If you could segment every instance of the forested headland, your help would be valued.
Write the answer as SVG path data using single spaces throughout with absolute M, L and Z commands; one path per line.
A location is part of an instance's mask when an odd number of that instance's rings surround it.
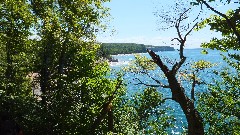
M 148 48 L 149 49 L 152 50 L 156 52 L 163 51 L 172 51 L 176 50 L 172 47 L 168 46 L 158 46 L 148 45 L 132 43 L 101 43 L 99 53 L 102 57 L 107 58 L 109 61 L 116 62 L 119 60 L 113 58 L 111 55 L 124 54 L 142 53 L 146 53 Z
M 150 49 L 157 52 L 160 51 L 174 51 L 174 48 L 169 46 L 158 46 L 148 45 L 132 43 L 102 43 L 101 46 L 100 50 L 105 54 L 110 55 L 125 54 L 140 53 L 144 53 L 148 52 L 145 50 Z

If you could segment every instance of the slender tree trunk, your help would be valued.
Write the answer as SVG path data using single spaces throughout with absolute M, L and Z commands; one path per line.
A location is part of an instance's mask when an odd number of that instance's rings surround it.
M 47 65 L 43 65 L 43 68 L 42 66 L 40 73 L 41 75 L 40 80 L 40 84 L 42 95 L 41 93 L 42 103 L 45 104 L 46 102 L 46 95 L 48 82 L 49 78 L 48 80 L 48 70 L 46 66 Z M 44 61 L 46 61 L 45 59 Z
M 111 103 L 108 113 L 108 131 L 110 132 L 114 132 L 113 129 L 114 131 L 114 126 L 113 113 L 113 109 L 112 111 L 113 108 Z
M 40 83 L 42 95 L 41 96 L 43 105 L 44 104 L 46 104 L 46 99 L 47 101 L 46 96 L 48 91 L 49 93 L 49 88 L 50 72 L 49 70 L 50 66 L 49 67 L 50 61 L 49 63 L 51 56 L 51 52 L 49 47 L 47 46 L 46 45 L 43 53 L 42 64 L 42 65 L 40 73 L 41 77 L 40 75 Z
M 7 63 L 7 66 L 5 74 L 5 76 L 7 80 L 7 86 L 6 91 L 7 95 L 11 95 L 10 94 L 12 91 L 12 86 L 10 84 L 12 83 L 13 79 L 13 70 L 12 63 L 12 59 L 11 54 L 12 56 L 11 49 L 11 43 L 9 43 L 6 47 L 7 58 L 6 56 Z
M 204 130 L 203 126 L 202 119 L 199 113 L 195 108 L 194 106 L 194 102 L 185 95 L 184 90 L 178 82 L 175 76 L 172 72 L 169 72 L 169 73 L 167 76 L 169 84 L 172 94 L 172 96 L 173 100 L 177 102 L 181 107 L 186 117 L 188 124 L 188 135 L 202 135 L 204 134 Z
M 159 55 L 156 55 L 153 51 L 149 50 L 147 50 L 149 54 L 152 58 L 155 63 L 159 66 L 164 73 L 167 78 L 169 85 L 169 87 L 172 93 L 172 99 L 178 103 L 181 107 L 186 117 L 188 124 L 188 135 L 204 135 L 204 129 L 202 119 L 199 113 L 195 108 L 194 106 L 194 102 L 185 95 L 185 93 L 184 89 L 177 80 L 176 75 L 177 71 L 181 66 L 184 62 L 186 58 L 183 55 L 181 60 L 173 66 L 172 70 L 169 69 L 162 61 Z M 180 56 L 182 54 L 181 52 Z
M 13 88 L 11 84 L 15 83 L 14 82 L 14 77 L 13 60 L 13 56 L 12 58 L 13 53 L 14 41 L 13 43 L 12 39 L 8 38 L 7 40 L 6 49 L 6 56 L 7 54 L 6 58 L 7 66 L 6 70 L 5 75 L 7 82 L 6 93 L 8 96 L 13 92 Z M 10 28 L 14 28 L 14 24 L 11 20 L 10 23 L 11 27 L 8 29 L 7 34 L 6 32 L 7 37 L 14 37 L 14 31 Z M 12 12 L 9 13 L 12 15 Z
M 66 65 L 65 66 L 66 62 L 66 57 L 65 59 L 66 55 L 67 45 L 68 39 L 66 39 L 66 42 L 65 40 L 61 48 L 61 51 L 58 62 L 58 71 L 59 79 L 57 81 L 57 90 L 62 90 L 64 85 L 63 81 L 62 80 L 63 74 L 67 74 L 65 73 L 64 72 L 64 68 Z M 58 96 L 59 100 L 61 97 Z
M 190 28 L 188 23 L 189 30 L 183 30 L 187 33 L 183 35 L 182 36 L 181 22 L 189 17 L 184 16 L 189 12 L 191 8 L 188 9 L 183 11 L 180 15 L 178 19 L 174 19 L 175 21 L 175 27 L 177 31 L 178 36 L 177 38 L 173 38 L 171 41 L 176 40 L 180 43 L 179 50 L 179 54 L 180 60 L 173 65 L 171 70 L 166 64 L 163 63 L 159 55 L 155 54 L 152 50 L 147 50 L 147 51 L 152 58 L 153 62 L 157 64 L 163 72 L 167 78 L 169 85 L 169 87 L 172 93 L 172 99 L 178 103 L 181 107 L 186 117 L 188 124 L 188 135 L 204 135 L 204 129 L 202 119 L 198 111 L 195 109 L 193 100 L 191 100 L 185 93 L 184 89 L 181 85 L 177 80 L 176 75 L 178 71 L 184 63 L 186 59 L 186 58 L 183 53 L 184 48 L 187 40 L 187 37 L 197 25 L 197 23 L 196 23 Z M 191 96 L 194 100 L 194 91 L 191 92 L 193 93 Z M 196 82 L 194 81 L 192 87 L 193 85 L 193 89 L 194 90 L 195 84 Z M 196 20 L 199 17 L 197 16 Z

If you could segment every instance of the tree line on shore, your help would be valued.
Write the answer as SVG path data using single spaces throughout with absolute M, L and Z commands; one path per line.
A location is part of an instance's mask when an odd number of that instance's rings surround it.
M 158 46 L 148 45 L 132 43 L 102 43 L 100 49 L 104 54 L 109 55 L 125 54 L 140 53 L 144 53 L 148 52 L 145 50 L 150 49 L 156 52 L 161 51 L 174 51 L 174 48 L 169 46 Z
M 176 50 L 172 47 L 168 46 L 158 46 L 148 45 L 132 43 L 101 43 L 99 51 L 99 54 L 103 57 L 107 59 L 112 62 L 117 62 L 118 60 L 113 58 L 111 55 L 124 54 L 144 53 L 148 52 L 147 51 L 147 49 L 153 50 L 154 52 L 165 51 L 172 51 Z

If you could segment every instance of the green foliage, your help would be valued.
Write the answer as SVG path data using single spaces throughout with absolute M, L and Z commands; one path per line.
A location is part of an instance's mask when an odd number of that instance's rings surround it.
M 193 63 L 191 67 L 196 70 L 203 70 L 207 68 L 210 68 L 215 65 L 211 63 L 211 62 L 203 60 L 199 60 L 199 61 Z
M 164 104 L 165 100 L 170 99 L 168 98 L 164 99 L 162 93 L 156 90 L 160 89 L 161 91 L 161 87 L 167 87 L 158 80 L 157 75 L 153 75 L 151 71 L 157 72 L 157 65 L 150 59 L 144 56 L 142 56 L 138 54 L 139 55 L 135 55 L 135 60 L 131 61 L 132 62 L 128 66 L 124 68 L 124 70 L 132 75 L 138 75 L 146 77 L 152 80 L 150 81 L 142 80 L 136 77 L 134 80 L 136 83 L 144 86 L 144 88 L 147 87 L 143 92 L 134 96 L 133 97 L 131 101 L 127 101 L 132 105 L 127 105 L 131 107 L 130 109 L 129 107 L 130 112 L 129 112 L 134 119 L 132 120 L 127 120 L 132 122 L 133 120 L 134 124 L 133 128 L 138 129 L 140 129 L 136 131 L 142 131 L 139 133 L 140 132 L 135 133 L 134 130 L 128 130 L 133 132 L 133 134 L 168 134 L 170 129 L 173 128 L 174 124 L 174 117 L 171 113 L 171 109 L 165 106 Z M 163 80 L 164 76 L 159 75 Z M 137 116 L 137 120 L 135 120 L 136 118 Z
M 198 108 L 202 113 L 203 118 L 206 125 L 207 134 L 218 134 L 216 135 L 225 134 L 231 134 L 236 135 L 239 133 L 240 129 L 240 120 L 239 122 L 240 117 L 239 113 L 240 109 L 240 87 L 239 74 L 240 76 L 239 69 L 236 75 L 236 73 L 229 73 L 229 70 L 224 70 L 220 75 L 222 79 L 221 81 L 210 85 L 207 93 L 204 93 L 200 95 Z
M 110 71 L 108 64 L 97 57 L 96 54 L 100 46 L 95 43 L 95 31 L 102 28 L 101 20 L 108 16 L 107 9 L 102 4 L 107 0 L 95 1 L 22 1 L 10 0 L 10 1 L 0 1 L 0 22 L 1 26 L 0 49 L 1 56 L 0 75 L 0 113 L 7 113 L 23 128 L 24 134 L 87 134 L 94 120 L 98 115 L 101 107 L 107 100 L 106 98 L 112 95 L 117 81 L 105 77 Z M 105 134 L 108 131 L 104 129 L 105 121 L 99 127 L 99 133 Z M 33 73 L 39 74 L 37 76 L 28 76 Z M 36 85 L 40 86 L 38 90 L 34 89 Z M 42 94 L 36 95 L 39 90 Z M 37 37 L 36 40 L 31 38 Z
M 124 70 L 128 72 L 139 73 L 143 73 L 147 72 L 151 70 L 155 70 L 157 66 L 153 61 L 145 56 L 141 56 L 140 54 L 136 54 L 135 56 L 135 60 L 131 61 L 131 62 L 128 67 L 125 67 Z
M 32 65 L 34 55 L 30 53 L 32 48 L 32 42 L 28 38 L 31 34 L 30 28 L 32 27 L 35 22 L 35 18 L 34 17 L 29 9 L 29 4 L 25 1 L 7 1 L 5 0 L 0 2 L 0 36 L 0 98 L 0 114 L 5 113 L 10 114 L 13 119 L 22 123 L 25 123 L 30 118 L 27 116 L 31 115 L 31 119 L 38 113 L 34 110 L 37 100 L 32 96 L 32 92 L 30 80 L 26 77 L 32 69 Z M 26 110 L 29 110 L 28 115 L 26 115 Z
M 190 67 L 185 69 L 180 72 L 179 76 L 183 82 L 184 81 L 190 82 L 194 81 L 195 84 L 193 85 L 205 83 L 204 80 L 199 77 L 202 74 L 206 74 L 209 72 L 206 72 L 207 70 L 212 68 L 213 67 L 217 65 L 208 61 L 203 60 L 199 60 L 199 61 L 194 62 L 190 64 Z
M 201 53 L 204 54 L 208 54 L 208 51 L 206 49 L 202 49 Z
M 221 17 L 217 15 L 212 15 L 208 18 L 207 18 L 200 23 L 198 25 L 198 29 L 196 30 L 206 27 L 206 25 L 208 25 L 210 26 L 210 30 L 213 30 L 217 32 L 221 32 L 222 36 L 222 38 L 220 39 L 216 38 L 212 38 L 212 40 L 208 43 L 204 43 L 203 42 L 202 47 L 219 50 L 226 51 L 230 49 L 237 50 L 239 50 L 239 44 L 235 34 L 234 34 L 232 29 L 228 27 L 230 26 L 229 25 L 225 18 Z M 227 17 L 230 18 L 231 23 L 236 27 L 237 31 L 239 31 L 240 25 L 238 22 L 240 19 L 240 15 L 236 15 L 236 12 L 238 12 L 238 10 L 229 10 L 226 14 Z
M 113 97 L 111 104 L 113 107 L 113 116 L 115 121 L 114 130 L 118 133 L 131 133 L 124 129 L 131 129 L 135 133 L 139 133 L 148 125 L 144 125 L 140 121 L 150 122 L 151 132 L 165 132 L 166 128 L 171 126 L 170 121 L 167 121 L 168 116 L 165 115 L 165 111 L 161 111 L 157 106 L 162 103 L 161 96 L 154 89 L 148 89 L 142 94 L 136 96 L 136 101 L 142 102 L 139 105 L 135 102 L 128 103 L 122 97 L 126 92 L 123 85 L 117 86 L 123 81 L 121 75 L 116 79 L 111 79 L 110 74 L 110 68 L 107 62 L 98 57 L 100 47 L 95 40 L 96 32 L 105 28 L 102 22 L 109 14 L 103 3 L 109 0 L 100 0 L 96 1 L 92 0 L 84 1 L 78 0 L 72 1 L 58 0 L 60 1 L 42 0 L 21 1 L 13 0 L 5 0 L 0 2 L 0 61 L 0 113 L 7 113 L 15 121 L 20 125 L 26 135 L 59 134 L 88 134 L 92 130 L 92 126 L 94 122 L 101 114 L 104 105 Z M 104 116 L 100 123 L 97 126 L 94 133 L 99 134 L 112 134 L 107 130 L 108 116 Z M 148 66 L 149 70 L 154 68 L 141 62 L 140 66 Z M 134 128 L 134 122 L 142 128 Z M 147 121 L 150 116 L 156 120 Z M 133 117 L 126 112 L 132 111 Z M 137 49 L 134 45 L 133 50 Z M 155 109 L 160 111 L 152 111 Z M 147 58 L 142 59 L 147 61 Z M 164 122 L 161 127 L 161 122 Z
M 154 88 L 146 88 L 143 92 L 132 96 L 132 99 L 124 98 L 123 97 L 121 103 L 125 103 L 120 105 L 122 109 L 118 110 L 117 111 L 116 113 L 119 119 L 117 120 L 116 129 L 120 131 L 120 133 L 127 134 L 166 134 L 169 132 L 166 130 L 174 126 L 173 125 L 174 119 L 172 115 L 167 113 L 170 109 L 171 108 L 164 108 L 163 105 L 165 100 L 163 100 L 162 95 Z
M 214 82 L 208 85 L 208 91 L 203 93 L 199 95 L 198 108 L 202 114 L 205 125 L 205 129 L 207 134 L 212 134 L 216 135 L 225 134 L 231 134 L 235 135 L 239 134 L 240 128 L 240 117 L 239 113 L 240 109 L 240 98 L 239 94 L 240 90 L 239 83 L 240 72 L 239 63 L 239 42 L 237 38 L 237 34 L 236 33 L 240 34 L 240 30 L 239 19 L 240 21 L 239 9 L 234 10 L 230 10 L 225 14 L 220 16 L 216 15 L 212 15 L 208 18 L 206 18 L 203 22 L 199 23 L 199 30 L 209 25 L 211 30 L 222 33 L 222 38 L 214 38 L 208 43 L 203 43 L 202 46 L 206 48 L 215 49 L 223 51 L 229 51 L 228 57 L 223 55 L 223 59 L 229 64 L 228 68 L 218 72 L 214 72 L 219 76 L 220 80 L 218 79 Z M 233 29 L 237 30 L 234 33 Z M 230 22 L 225 19 L 228 18 Z M 229 0 L 227 3 L 231 2 Z

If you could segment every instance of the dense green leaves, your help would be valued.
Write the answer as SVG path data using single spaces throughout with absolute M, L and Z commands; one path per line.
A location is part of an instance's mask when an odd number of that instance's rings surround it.
M 222 33 L 222 38 L 213 38 L 210 42 L 201 44 L 203 47 L 208 48 L 215 49 L 228 52 L 228 56 L 223 55 L 223 59 L 227 62 L 229 66 L 221 71 L 215 73 L 220 77 L 216 79 L 216 81 L 209 84 L 207 92 L 200 94 L 198 108 L 202 114 L 204 119 L 206 134 L 218 134 L 216 135 L 225 134 L 239 134 L 240 128 L 240 119 L 239 112 L 240 106 L 240 101 L 239 72 L 240 71 L 239 64 L 239 50 L 240 46 L 239 41 L 240 27 L 239 22 L 240 18 L 239 9 L 234 10 L 230 9 L 225 15 L 217 11 L 206 4 L 208 8 L 214 11 L 218 15 L 212 15 L 204 20 L 200 23 L 198 28 L 201 29 L 209 25 L 211 30 Z M 230 3 L 230 0 L 228 0 L 227 3 Z
M 1 72 L 0 99 L 0 113 L 7 113 L 23 128 L 24 134 L 87 134 L 94 120 L 97 116 L 101 107 L 107 100 L 106 98 L 112 95 L 116 82 L 106 77 L 110 70 L 107 63 L 99 59 L 96 54 L 100 46 L 95 43 L 95 31 L 102 28 L 102 20 L 108 16 L 107 9 L 103 5 L 104 0 L 100 1 L 43 1 L 39 0 L 23 1 L 9 0 L 0 2 L 0 13 L 1 17 L 0 21 L 1 35 L 0 41 L 1 63 L 0 68 Z M 101 130 L 103 126 L 99 126 L 99 133 L 106 133 L 108 130 Z
M 135 60 L 131 61 L 131 62 L 128 67 L 125 67 L 124 70 L 128 72 L 137 73 L 141 73 L 139 74 L 143 73 L 143 74 L 149 71 L 150 70 L 155 70 L 157 67 L 157 65 L 150 59 L 145 56 L 142 56 L 138 54 L 135 55 Z
M 200 102 L 199 109 L 202 113 L 206 126 L 207 133 L 210 134 L 238 134 L 240 130 L 240 125 L 239 121 L 240 115 L 239 116 L 240 106 L 240 94 L 239 69 L 237 73 L 238 74 L 233 74 L 226 70 L 227 71 L 221 72 L 222 81 L 221 82 L 217 82 L 209 86 L 209 90 L 207 93 L 203 93 L 200 97 Z
M 154 89 L 147 89 L 143 94 L 135 96 L 140 103 L 134 102 L 128 103 L 123 97 L 126 93 L 121 79 L 121 75 L 115 79 L 110 76 L 110 68 L 107 62 L 100 58 L 98 54 L 100 47 L 96 42 L 96 32 L 105 29 L 104 21 L 109 15 L 108 10 L 103 3 L 109 0 L 76 0 L 72 1 L 60 0 L 33 0 L 27 1 L 9 0 L 5 0 L 0 2 L 0 62 L 0 115 L 7 113 L 12 120 L 16 121 L 27 135 L 58 134 L 88 134 L 92 133 L 101 134 L 108 134 L 111 120 L 115 121 L 113 132 L 130 134 L 129 129 L 139 134 L 148 125 L 143 125 L 143 121 L 148 122 L 148 117 L 154 118 L 157 117 L 157 121 L 151 120 L 149 131 L 144 133 L 157 132 L 161 133 L 166 131 L 165 129 L 171 126 L 171 121 L 167 121 L 168 117 L 164 111 L 157 107 L 162 103 L 161 95 Z M 141 128 L 136 128 L 132 126 L 134 122 Z M 127 112 L 134 114 L 132 118 Z M 96 120 L 101 120 L 95 125 Z
M 221 17 L 217 15 L 211 15 L 211 16 L 200 23 L 198 29 L 201 29 L 207 25 L 211 26 L 210 27 L 210 30 L 213 30 L 217 32 L 221 32 L 222 36 L 222 38 L 221 39 L 217 38 L 213 38 L 209 43 L 203 43 L 202 46 L 207 48 L 216 49 L 224 51 L 226 51 L 230 49 L 239 50 L 239 45 L 238 40 L 236 37 L 236 36 L 231 28 L 229 28 L 229 25 L 225 18 Z M 226 14 L 227 17 L 230 18 L 231 23 L 236 27 L 239 32 L 239 30 L 240 24 L 238 23 L 240 18 L 240 17 L 238 14 L 239 11 L 237 10 L 229 10 Z
M 117 110 L 116 111 L 117 118 L 116 123 L 116 130 L 120 130 L 120 133 L 129 134 L 167 134 L 169 129 L 173 127 L 174 120 L 173 116 L 169 113 L 171 109 L 169 108 L 164 108 L 163 104 L 164 104 L 165 101 L 160 93 L 154 88 L 147 88 L 142 92 L 140 92 L 134 95 L 129 99 L 129 97 L 122 97 L 121 102 L 125 104 L 120 104 L 121 107 Z

